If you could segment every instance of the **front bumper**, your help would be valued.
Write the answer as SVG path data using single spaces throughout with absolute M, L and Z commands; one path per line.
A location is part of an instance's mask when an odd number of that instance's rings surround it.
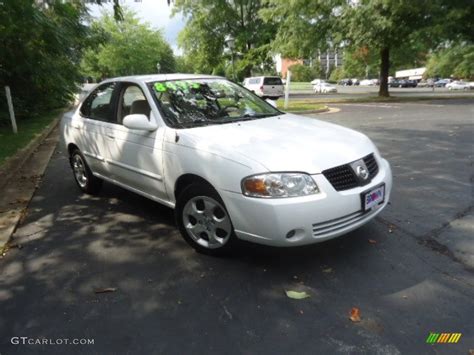
M 392 175 L 389 163 L 384 159 L 378 158 L 379 171 L 370 184 L 344 191 L 336 191 L 326 178 L 322 174 L 312 175 L 321 192 L 315 195 L 292 198 L 268 199 L 247 197 L 242 194 L 226 191 L 219 191 L 229 213 L 238 238 L 262 244 L 277 246 L 291 246 L 311 244 L 334 238 L 347 233 L 363 225 L 379 214 L 388 203 L 392 186 Z M 367 212 L 362 212 L 361 193 L 374 187 L 385 182 L 385 200 L 382 204 Z M 287 238 L 289 231 L 291 237 Z

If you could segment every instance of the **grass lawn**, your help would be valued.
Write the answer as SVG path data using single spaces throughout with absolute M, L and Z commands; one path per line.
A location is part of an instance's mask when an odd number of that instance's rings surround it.
M 6 125 L 0 126 L 0 167 L 7 158 L 15 154 L 19 150 L 27 146 L 35 136 L 41 133 L 43 129 L 57 117 L 61 110 L 55 110 L 51 112 L 34 118 L 19 120 L 17 118 L 18 134 L 14 134 L 11 127 L 10 121 L 8 120 Z
M 284 109 L 284 99 L 281 99 L 277 101 L 277 107 L 285 111 L 302 111 L 317 110 L 326 108 L 326 105 L 322 103 L 315 102 L 312 100 L 292 100 L 290 99 L 289 103 L 288 108 Z
M 312 90 L 312 85 L 309 83 L 311 82 L 290 82 L 290 93 L 294 90 Z

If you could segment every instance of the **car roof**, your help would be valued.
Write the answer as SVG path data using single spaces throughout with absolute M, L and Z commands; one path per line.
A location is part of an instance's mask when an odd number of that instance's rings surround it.
M 247 79 L 262 78 L 277 78 L 282 79 L 278 76 L 252 76 L 254 77 L 249 77 L 245 78 L 245 80 Z
M 106 79 L 101 83 L 112 82 L 146 82 L 144 83 L 159 81 L 179 80 L 194 79 L 208 79 L 212 78 L 217 79 L 226 79 L 219 76 L 200 74 L 190 74 L 174 73 L 172 74 L 157 74 L 143 75 L 127 76 L 111 78 Z

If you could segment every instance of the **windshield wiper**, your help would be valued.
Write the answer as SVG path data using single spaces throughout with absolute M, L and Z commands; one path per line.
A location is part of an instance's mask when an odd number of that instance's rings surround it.
M 238 119 L 239 121 L 243 121 L 256 119 L 261 118 L 272 117 L 277 115 L 279 114 L 275 114 L 271 113 L 273 114 L 245 114 Z

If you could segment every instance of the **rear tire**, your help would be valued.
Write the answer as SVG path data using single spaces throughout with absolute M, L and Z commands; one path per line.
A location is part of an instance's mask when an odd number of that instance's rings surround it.
M 77 184 L 80 189 L 84 192 L 88 194 L 94 195 L 98 193 L 102 186 L 103 181 L 92 174 L 92 172 L 88 166 L 84 157 L 78 149 L 74 149 L 70 156 L 70 164 L 73 171 L 74 177 Z
M 175 210 L 175 216 L 177 224 L 184 240 L 198 252 L 209 255 L 216 256 L 228 255 L 230 251 L 236 243 L 236 238 L 230 217 L 221 198 L 213 188 L 207 185 L 197 183 L 189 186 L 179 194 Z

